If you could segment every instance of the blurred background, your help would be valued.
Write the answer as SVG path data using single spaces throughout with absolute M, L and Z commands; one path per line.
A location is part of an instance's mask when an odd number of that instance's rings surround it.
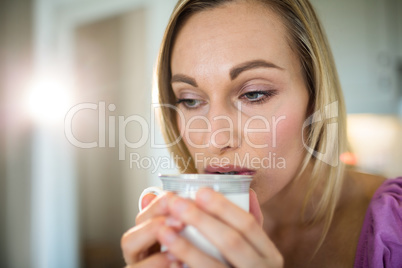
M 138 208 L 137 199 L 142 189 L 150 185 L 158 185 L 157 173 L 177 173 L 174 164 L 167 151 L 162 148 L 163 141 L 153 113 L 158 108 L 152 105 L 152 72 L 165 26 L 176 0 L 1 0 L 0 5 L 0 244 L 0 267 L 20 268 L 27 267 L 44 268 L 49 267 L 120 267 L 124 265 L 120 250 L 120 236 L 134 224 Z M 344 156 L 343 160 L 363 171 L 394 177 L 402 174 L 402 0 L 337 0 L 312 0 L 323 22 L 334 54 L 345 96 L 349 120 L 348 135 L 354 152 Z

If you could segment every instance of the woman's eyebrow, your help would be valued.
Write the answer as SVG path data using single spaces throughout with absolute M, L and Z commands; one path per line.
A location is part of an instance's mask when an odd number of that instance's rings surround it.
M 192 85 L 190 86 L 198 87 L 198 86 L 194 78 L 188 76 L 183 74 L 174 74 L 171 79 L 171 83 L 177 82 L 181 82 L 186 83 Z
M 270 62 L 268 62 L 264 60 L 253 60 L 251 61 L 245 62 L 238 65 L 232 68 L 229 73 L 230 75 L 231 80 L 234 80 L 240 73 L 251 69 L 260 68 L 275 68 L 280 70 L 284 69 Z M 186 75 L 182 74 L 174 74 L 171 79 L 171 83 L 180 82 L 186 83 L 192 86 L 197 87 L 198 87 L 198 85 L 195 79 Z
M 264 61 L 266 60 L 253 60 L 251 61 L 245 62 L 238 65 L 232 68 L 229 73 L 230 75 L 231 80 L 233 80 L 238 77 L 238 75 L 242 72 L 252 69 L 259 68 L 275 68 L 281 70 L 283 70 L 284 69 L 270 62 Z

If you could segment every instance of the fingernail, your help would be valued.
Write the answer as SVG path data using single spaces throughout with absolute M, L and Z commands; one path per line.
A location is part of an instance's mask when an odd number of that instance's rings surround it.
M 253 192 L 256 196 L 258 194 L 255 192 L 256 191 L 251 188 L 249 188 L 249 191 Z
M 188 203 L 186 202 L 187 201 L 180 198 L 176 197 L 172 200 L 171 206 L 173 210 L 180 214 L 181 213 L 183 213 L 188 207 Z
M 182 222 L 172 217 L 167 217 L 165 221 L 166 226 L 173 227 L 180 227 L 182 226 Z
M 170 228 L 166 227 L 162 227 L 161 229 L 162 235 L 162 241 L 161 241 L 163 245 L 167 246 L 174 242 L 177 239 L 178 235 L 173 231 Z
M 212 190 L 208 188 L 204 188 L 200 189 L 197 193 L 197 199 L 198 199 L 203 202 L 209 202 L 211 200 L 212 194 Z

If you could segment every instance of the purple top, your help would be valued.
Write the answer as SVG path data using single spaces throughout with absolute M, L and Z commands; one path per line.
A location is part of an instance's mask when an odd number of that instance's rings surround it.
M 366 213 L 357 248 L 354 267 L 357 268 L 402 267 L 402 177 L 386 180 L 376 191 L 372 198 Z

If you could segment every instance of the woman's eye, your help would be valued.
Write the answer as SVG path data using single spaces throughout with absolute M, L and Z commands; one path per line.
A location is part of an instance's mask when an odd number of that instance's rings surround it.
M 201 100 L 191 99 L 178 99 L 177 104 L 182 104 L 180 103 L 184 104 L 184 106 L 191 109 L 191 108 L 195 108 L 199 106 L 201 104 Z
M 276 91 L 272 90 L 268 91 L 253 91 L 242 94 L 240 98 L 245 99 L 246 99 L 246 101 L 253 103 L 258 103 L 263 102 L 276 94 Z
M 263 93 L 257 92 L 250 92 L 243 95 L 248 99 L 254 101 L 252 100 L 257 100 L 265 96 Z

